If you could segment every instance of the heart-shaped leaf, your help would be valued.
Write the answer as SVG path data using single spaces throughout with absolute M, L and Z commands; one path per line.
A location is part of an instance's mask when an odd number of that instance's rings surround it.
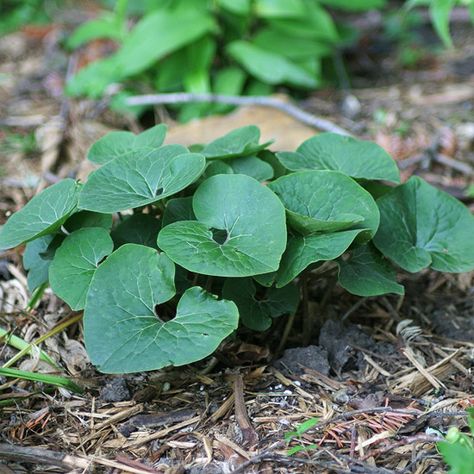
M 63 224 L 76 208 L 81 185 L 77 183 L 72 179 L 65 179 L 47 188 L 28 202 L 24 208 L 12 215 L 5 225 L 0 230 L 0 250 L 3 250 L 15 247 L 20 244 L 54 232 Z
M 271 183 L 269 187 L 279 196 L 287 210 L 288 219 L 291 226 L 303 235 L 318 232 L 333 232 L 348 229 L 370 229 L 370 236 L 374 234 L 379 224 L 379 212 L 376 204 L 371 195 L 360 186 L 352 179 L 336 171 L 301 171 L 284 176 Z
M 28 289 L 32 292 L 37 288 L 48 281 L 48 273 L 52 258 L 47 258 L 47 251 L 49 246 L 54 238 L 54 234 L 49 234 L 34 240 L 27 243 L 23 255 L 23 264 L 24 268 L 28 273 L 27 281 L 28 285 Z
M 117 248 L 127 243 L 133 243 L 151 247 L 153 248 L 157 248 L 156 243 L 157 236 L 161 227 L 161 221 L 155 217 L 148 214 L 138 213 L 130 216 L 126 216 L 114 229 L 111 234 L 115 248 Z
M 218 160 L 214 160 L 207 163 L 205 171 L 201 178 L 203 180 L 215 175 L 220 174 L 234 174 L 233 168 L 227 163 L 223 161 Z
M 271 142 L 259 144 L 260 136 L 260 132 L 259 128 L 253 125 L 238 128 L 215 140 L 204 147 L 202 151 L 206 158 L 211 159 L 215 159 L 234 158 L 242 156 L 247 156 L 255 153 L 267 147 Z
M 349 259 L 339 261 L 339 284 L 348 291 L 353 294 L 366 297 L 392 293 L 404 295 L 404 287 L 396 282 L 396 272 L 389 262 L 371 245 L 367 244 L 356 248 L 353 250 Z
M 112 226 L 113 219 L 111 214 L 105 214 L 87 211 L 79 211 L 71 215 L 64 224 L 64 228 L 65 228 L 67 232 L 71 233 L 82 228 L 89 227 L 101 227 L 105 229 L 110 230 Z
M 159 124 L 137 135 L 131 132 L 121 131 L 114 131 L 110 132 L 101 138 L 92 145 L 88 152 L 87 158 L 91 161 L 97 164 L 104 164 L 116 158 L 129 154 L 134 151 L 146 152 L 160 147 L 163 143 L 167 130 L 167 126 L 163 124 Z
M 446 272 L 466 272 L 474 269 L 474 217 L 464 205 L 453 197 L 439 190 L 417 177 L 412 177 L 404 184 L 395 188 L 377 200 L 381 215 L 380 227 L 374 239 L 375 246 L 386 256 L 402 268 L 410 272 L 417 272 L 429 266 L 436 270 Z
M 327 234 L 317 234 L 306 236 L 297 236 L 289 238 L 287 249 L 283 256 L 279 270 L 275 277 L 277 289 L 283 287 L 288 284 L 310 265 L 322 261 L 332 260 L 342 255 L 352 243 L 357 236 L 364 229 L 356 229 Z
M 113 160 L 91 174 L 82 191 L 79 202 L 79 208 L 104 213 L 111 213 L 147 205 L 174 194 L 185 188 L 197 179 L 204 172 L 205 160 L 202 154 L 189 153 L 185 147 L 178 145 L 168 145 L 143 155 L 140 151 L 136 151 L 126 156 Z
M 312 170 L 335 170 L 357 179 L 384 180 L 399 183 L 400 179 L 399 171 L 395 162 L 385 150 L 375 143 L 333 133 L 322 133 L 307 140 L 300 145 L 295 153 L 288 152 L 278 153 L 277 156 L 285 167 L 291 171 Z
M 181 198 L 170 199 L 167 204 L 163 216 L 163 227 L 170 224 L 174 222 L 196 220 L 192 205 L 193 199 L 192 197 L 185 197 Z
M 201 184 L 195 193 L 193 200 L 193 208 L 197 221 L 186 221 L 176 222 L 161 229 L 158 239 L 158 245 L 174 262 L 191 271 L 207 275 L 241 277 L 271 272 L 277 269 L 286 244 L 285 210 L 275 194 L 252 178 L 244 175 L 217 175 L 208 179 Z
M 233 170 L 237 174 L 243 174 L 251 177 L 261 182 L 266 181 L 273 178 L 274 172 L 272 166 L 259 158 L 255 156 L 248 156 L 231 160 L 229 163 Z
M 61 298 L 74 310 L 79 310 L 84 308 L 87 293 L 93 276 L 100 262 L 113 251 L 113 242 L 106 229 L 90 227 L 78 230 L 67 236 L 57 251 L 49 268 L 49 279 L 51 287 L 56 294 Z
M 202 359 L 214 351 L 222 340 L 236 329 L 238 322 L 238 311 L 234 303 L 226 300 L 220 301 L 197 286 L 185 292 L 178 304 L 176 318 L 164 322 L 155 312 L 155 307 L 171 299 L 175 295 L 174 278 L 175 269 L 173 263 L 165 254 L 161 254 L 150 248 L 128 243 L 115 251 L 97 270 L 92 281 L 87 300 L 84 319 L 85 340 L 88 353 L 92 361 L 104 373 L 124 373 L 156 370 L 170 365 L 179 366 Z
M 279 289 L 275 288 L 264 288 L 260 287 L 259 292 L 263 290 L 262 294 L 257 294 L 257 287 L 251 278 L 227 279 L 222 290 L 225 298 L 234 301 L 238 308 L 243 324 L 250 329 L 260 331 L 266 331 L 271 325 L 272 319 L 287 314 L 291 314 L 295 312 L 298 306 L 299 300 L 299 292 L 296 286 L 291 284 Z

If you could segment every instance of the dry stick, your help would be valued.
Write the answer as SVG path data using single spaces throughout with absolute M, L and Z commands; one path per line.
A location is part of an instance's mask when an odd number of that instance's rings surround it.
M 251 447 L 258 442 L 258 436 L 252 425 L 246 409 L 244 395 L 244 385 L 242 375 L 238 374 L 235 378 L 234 383 L 234 392 L 235 398 L 234 407 L 236 420 L 242 432 L 243 440 L 244 440 L 243 444 Z
M 197 94 L 196 93 L 181 93 L 150 94 L 146 95 L 132 96 L 126 99 L 126 105 L 130 106 L 147 105 L 172 104 L 183 103 L 209 103 L 239 106 L 246 105 L 252 105 L 266 107 L 276 109 L 283 112 L 308 126 L 325 131 L 351 136 L 350 132 L 326 119 L 315 116 L 307 112 L 293 104 L 275 97 L 257 96 L 238 96 L 204 93 Z
M 90 464 L 88 460 L 74 456 L 70 456 L 63 453 L 40 448 L 23 447 L 13 445 L 6 443 L 0 443 L 0 459 L 11 459 L 14 461 L 32 463 L 36 465 L 52 465 L 63 468 L 72 469 L 87 469 Z

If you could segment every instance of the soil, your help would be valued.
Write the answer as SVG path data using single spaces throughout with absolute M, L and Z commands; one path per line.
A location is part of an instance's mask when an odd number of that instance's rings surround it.
M 62 367 L 58 375 L 70 377 L 85 390 L 82 394 L 21 380 L 0 379 L 0 472 L 213 473 L 441 473 L 447 470 L 436 449 L 436 440 L 451 426 L 466 427 L 465 408 L 474 405 L 472 372 L 474 340 L 474 274 L 454 275 L 426 271 L 419 275 L 399 274 L 399 279 L 406 287 L 406 297 L 356 298 L 335 287 L 331 275 L 309 281 L 311 333 L 306 335 L 298 312 L 283 350 L 279 347 L 286 320 L 280 319 L 264 334 L 240 333 L 234 340 L 223 343 L 214 356 L 188 367 L 124 376 L 103 376 L 90 365 L 83 345 L 81 324 L 77 322 L 41 345 Z M 415 173 L 472 205 L 464 191 L 474 178 L 474 81 L 472 65 L 472 30 L 454 36 L 457 49 L 434 54 L 416 69 L 404 69 L 389 55 L 368 57 L 362 47 L 347 63 L 353 68 L 353 87 L 345 91 L 327 89 L 316 92 L 299 105 L 350 130 L 355 135 L 376 140 L 399 161 L 404 179 Z M 0 143 L 0 224 L 39 190 L 64 176 L 85 177 L 90 170 L 83 159 L 88 146 L 109 129 L 141 130 L 143 123 L 111 112 L 100 103 L 70 100 L 62 94 L 65 78 L 74 61 L 60 49 L 61 25 L 53 25 L 40 40 L 26 31 L 0 38 Z M 28 295 L 20 248 L 0 254 L 0 326 L 31 342 L 74 314 L 48 291 L 36 309 L 26 310 Z M 287 149 L 315 131 L 275 112 L 247 106 L 229 115 L 183 125 L 175 124 L 164 109 L 156 108 L 156 116 L 168 120 L 173 141 L 185 141 L 238 127 L 258 118 L 267 134 L 275 133 L 277 145 Z M 295 427 L 313 417 L 320 421 L 298 439 L 284 440 Z M 34 357 L 22 359 L 15 367 L 43 372 L 52 370 Z M 4 343 L 0 348 L 0 362 L 8 361 L 16 351 Z M 319 447 L 288 456 L 287 449 L 297 445 Z M 30 136 L 36 136 L 35 147 L 28 146 Z

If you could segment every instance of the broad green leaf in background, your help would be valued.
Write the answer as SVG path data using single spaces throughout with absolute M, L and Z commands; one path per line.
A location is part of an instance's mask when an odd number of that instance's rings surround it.
M 404 294 L 404 287 L 396 282 L 396 271 L 391 265 L 371 244 L 366 244 L 353 250 L 348 260 L 339 259 L 339 274 L 338 279 L 341 286 L 352 294 L 365 297 L 381 295 L 391 293 L 402 295 Z
M 270 143 L 259 144 L 260 136 L 260 132 L 259 128 L 253 125 L 238 128 L 211 142 L 203 148 L 202 153 L 207 159 L 216 159 L 233 158 L 251 155 L 267 147 Z
M 277 18 L 269 20 L 270 27 L 290 36 L 304 38 L 308 38 L 325 41 L 331 44 L 336 43 L 339 39 L 339 35 L 334 22 L 330 14 L 323 8 L 315 2 L 306 2 L 306 10 L 303 17 L 297 18 Z
M 192 205 L 193 197 L 185 197 L 183 198 L 178 198 L 170 199 L 167 204 L 163 216 L 163 227 L 170 224 L 174 222 L 196 220 Z M 155 242 L 157 237 L 155 236 Z
M 432 19 L 433 25 L 436 31 L 446 47 L 452 47 L 453 45 L 452 39 L 450 34 L 449 27 L 450 14 L 456 3 L 456 0 L 432 0 L 430 3 L 430 14 Z
M 230 160 L 229 163 L 233 170 L 235 174 L 243 174 L 252 177 L 258 181 L 262 182 L 273 178 L 274 172 L 272 166 L 259 158 L 255 156 L 247 156 Z
M 253 44 L 265 50 L 282 55 L 291 60 L 304 59 L 310 57 L 322 57 L 330 55 L 332 50 L 328 45 L 319 41 L 309 38 L 302 38 L 287 34 L 281 32 L 270 28 L 262 28 L 252 40 Z
M 395 162 L 385 150 L 375 143 L 332 133 L 322 133 L 307 140 L 300 145 L 295 153 L 277 153 L 277 156 L 285 167 L 292 171 L 315 169 L 325 169 L 339 171 L 353 178 L 361 179 L 390 181 L 396 183 L 400 182 L 399 170 Z
M 262 81 L 269 84 L 289 84 L 296 87 L 310 88 L 314 88 L 318 86 L 317 78 L 313 76 L 304 69 L 283 56 L 266 50 L 246 41 L 239 40 L 231 43 L 227 46 L 227 53 L 244 68 L 249 74 Z
M 292 18 L 296 17 L 296 18 L 304 16 L 306 10 L 304 0 L 256 0 L 255 3 L 254 10 L 256 15 L 266 18 Z
M 94 143 L 88 151 L 87 159 L 97 164 L 104 164 L 116 158 L 129 154 L 134 151 L 149 151 L 160 147 L 163 143 L 167 130 L 167 126 L 163 124 L 159 124 L 137 135 L 131 132 L 121 131 L 112 131 L 105 135 Z
M 66 42 L 66 46 L 70 49 L 75 49 L 93 40 L 103 38 L 120 41 L 123 38 L 125 31 L 117 21 L 115 15 L 109 14 L 104 14 L 103 16 L 81 24 L 69 37 Z
M 28 285 L 28 289 L 32 292 L 37 288 L 48 281 L 48 273 L 50 264 L 52 259 L 47 256 L 47 250 L 54 237 L 53 233 L 34 240 L 26 244 L 24 253 L 23 254 L 23 264 L 24 268 L 28 273 L 27 279 Z
M 214 351 L 222 340 L 236 329 L 238 322 L 238 310 L 233 302 L 217 299 L 196 286 L 185 292 L 178 304 L 176 318 L 166 321 L 159 318 L 163 311 L 157 305 L 167 302 L 175 295 L 174 277 L 175 271 L 173 262 L 165 255 L 148 248 L 133 244 L 126 244 L 116 251 L 99 267 L 94 276 L 88 296 L 84 319 L 84 326 L 86 347 L 91 360 L 104 373 L 124 373 L 156 370 L 170 365 L 179 366 L 202 359 Z
M 203 182 L 194 194 L 193 207 L 197 221 L 182 221 L 171 224 L 162 229 L 158 237 L 158 245 L 174 262 L 191 271 L 207 275 L 241 277 L 271 272 L 277 269 L 286 244 L 285 210 L 275 194 L 252 178 L 244 175 L 216 175 Z
M 196 40 L 205 34 L 214 31 L 216 27 L 214 20 L 207 12 L 197 8 L 187 8 L 183 7 L 172 10 L 162 8 L 143 17 L 125 39 L 120 49 L 112 56 L 104 60 L 97 61 L 84 68 L 70 80 L 67 89 L 70 94 L 75 95 L 85 94 L 91 96 L 100 96 L 111 82 L 117 82 L 146 70 L 155 63 L 169 54 Z
M 219 5 L 223 8 L 234 14 L 238 15 L 245 16 L 249 14 L 251 9 L 251 0 L 217 0 Z
M 0 230 L 0 250 L 3 250 L 15 247 L 20 244 L 53 232 L 60 228 L 61 226 L 76 208 L 81 185 L 72 179 L 65 179 L 44 190 L 25 205 L 22 209 L 11 216 L 7 222 Z
M 332 232 L 349 229 L 370 229 L 370 237 L 376 232 L 379 222 L 379 212 L 376 204 L 371 195 L 360 186 L 352 179 L 337 171 L 300 171 L 281 177 L 268 185 L 280 197 L 287 211 L 289 223 L 294 229 L 303 234 L 309 234 L 317 232 Z
M 74 310 L 80 310 L 84 308 L 87 293 L 93 276 L 101 261 L 113 251 L 113 242 L 106 229 L 90 227 L 78 230 L 68 236 L 57 250 L 49 269 L 49 279 L 51 287 L 55 293 L 62 299 Z
M 349 0 L 351 1 L 343 0 L 319 0 L 319 2 L 329 7 L 341 9 L 347 11 L 361 11 L 374 10 L 383 8 L 386 4 L 388 0 Z
M 64 224 L 66 231 L 70 233 L 85 227 L 101 227 L 105 229 L 110 230 L 112 226 L 113 218 L 111 214 L 106 214 L 98 213 L 87 211 L 80 211 L 76 212 L 69 217 Z
M 317 234 L 306 236 L 295 236 L 290 238 L 281 262 L 280 268 L 275 278 L 277 289 L 286 286 L 304 270 L 311 265 L 323 261 L 333 260 L 343 254 L 349 247 L 355 239 L 364 229 L 357 229 L 355 230 L 348 230 L 334 233 L 322 234 Z
M 247 75 L 243 70 L 237 67 L 227 67 L 216 72 L 213 82 L 212 89 L 215 94 L 230 95 L 241 95 L 242 93 Z M 235 107 L 223 104 L 209 104 L 210 112 L 218 114 L 221 113 L 225 113 L 230 111 Z
M 417 272 L 429 266 L 435 270 L 445 272 L 466 272 L 474 269 L 474 216 L 461 202 L 448 194 L 435 188 L 418 177 L 412 177 L 404 184 L 395 188 L 377 200 L 381 216 L 380 227 L 374 238 L 375 245 L 383 254 L 399 266 L 410 272 Z
M 205 34 L 215 29 L 214 19 L 204 11 L 197 8 L 186 8 L 182 7 L 171 11 L 164 9 L 157 10 L 140 20 L 124 42 L 122 48 L 115 54 L 115 60 L 122 68 L 122 77 L 127 77 L 145 70 L 158 60 L 187 44 L 191 43 Z
M 243 324 L 250 329 L 260 331 L 266 331 L 271 325 L 272 319 L 287 314 L 291 314 L 295 312 L 298 306 L 299 300 L 299 292 L 296 286 L 292 284 L 280 289 L 274 288 L 264 289 L 264 293 L 261 297 L 257 293 L 257 287 L 251 278 L 227 279 L 224 284 L 223 291 L 223 297 L 230 300 L 234 301 L 238 308 L 241 319 Z
M 147 205 L 174 194 L 185 188 L 197 179 L 204 172 L 205 160 L 202 154 L 189 153 L 185 147 L 178 145 L 168 145 L 144 154 L 139 151 L 135 151 L 126 156 L 117 158 L 91 174 L 82 191 L 79 202 L 79 208 L 98 212 L 111 213 Z
M 126 216 L 113 230 L 111 235 L 115 248 L 117 248 L 127 243 L 133 243 L 156 248 L 156 239 L 162 224 L 158 218 L 148 214 L 138 213 L 130 216 Z

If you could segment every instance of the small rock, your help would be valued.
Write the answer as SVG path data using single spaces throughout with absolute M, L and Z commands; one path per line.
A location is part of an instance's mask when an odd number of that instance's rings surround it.
M 291 373 L 296 374 L 300 374 L 304 373 L 304 367 L 317 371 L 325 375 L 329 375 L 329 370 L 328 355 L 326 350 L 316 345 L 311 345 L 306 347 L 287 349 L 281 358 L 274 362 L 274 366 L 279 370 L 285 374 Z
M 125 379 L 120 377 L 111 379 L 102 389 L 101 388 L 100 397 L 103 401 L 110 402 L 115 402 L 126 401 L 131 399 L 131 394 Z

